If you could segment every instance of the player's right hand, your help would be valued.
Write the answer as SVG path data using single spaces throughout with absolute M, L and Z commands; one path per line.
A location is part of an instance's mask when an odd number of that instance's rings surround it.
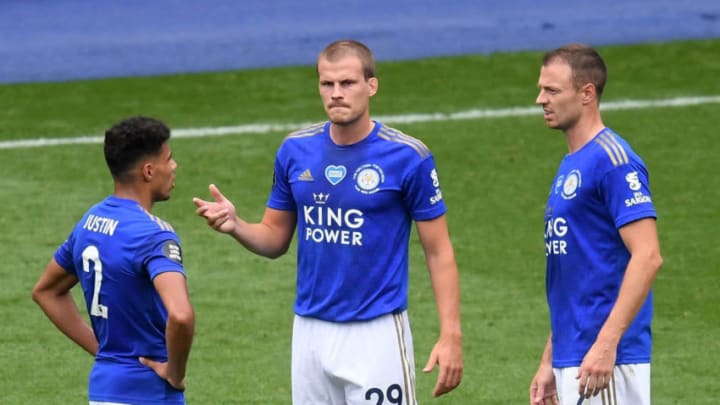
M 205 218 L 208 225 L 219 232 L 228 233 L 232 232 L 235 228 L 236 224 L 236 212 L 235 207 L 231 201 L 226 198 L 214 184 L 209 184 L 209 190 L 215 201 L 208 201 L 195 197 L 193 199 L 193 203 L 197 206 L 196 213 L 197 215 Z
M 559 405 L 555 377 L 552 370 L 552 367 L 543 366 L 541 365 L 531 383 L 529 390 L 530 405 Z
M 167 368 L 167 362 L 161 362 L 155 361 L 145 357 L 140 357 L 139 360 L 142 364 L 150 368 L 160 377 L 165 380 L 174 388 L 178 390 L 185 391 L 185 383 L 184 378 L 180 379 L 179 381 L 169 376 Z

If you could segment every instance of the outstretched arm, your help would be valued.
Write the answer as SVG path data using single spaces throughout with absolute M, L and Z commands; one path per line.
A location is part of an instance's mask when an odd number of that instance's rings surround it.
M 237 216 L 234 204 L 225 197 L 215 185 L 211 183 L 209 190 L 215 201 L 206 201 L 199 198 L 193 198 L 197 215 L 204 217 L 209 226 L 218 231 L 229 234 L 250 251 L 259 255 L 271 258 L 277 258 L 286 252 L 289 247 L 296 225 L 296 213 L 292 211 L 283 211 L 270 208 L 266 208 L 264 215 L 260 223 L 248 223 Z
M 73 286 L 77 285 L 78 280 L 74 275 L 65 271 L 53 258 L 48 264 L 45 271 L 32 290 L 32 298 L 39 305 L 46 315 L 60 331 L 93 356 L 98 352 L 98 342 L 91 327 L 86 322 L 77 307 L 70 292 Z
M 623 226 L 619 231 L 622 238 L 631 255 L 619 292 L 617 300 L 599 333 L 595 342 L 586 355 L 579 369 L 577 377 L 579 381 L 579 394 L 588 397 L 595 395 L 608 386 L 615 365 L 617 346 L 622 336 L 632 322 L 648 296 L 656 275 L 662 264 L 655 219 L 651 218 L 645 218 Z
M 436 385 L 433 391 L 433 396 L 439 396 L 452 390 L 460 384 L 463 373 L 462 336 L 460 320 L 460 298 L 459 277 L 453 249 L 450 239 L 445 214 L 437 218 L 427 221 L 417 221 L 417 228 L 420 240 L 423 247 L 434 293 L 437 307 L 440 326 L 440 336 L 431 353 L 423 372 L 430 372 L 436 365 L 440 366 Z

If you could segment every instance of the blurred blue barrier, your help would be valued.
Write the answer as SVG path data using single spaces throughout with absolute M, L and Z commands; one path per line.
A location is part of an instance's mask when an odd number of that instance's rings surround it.
M 380 61 L 503 51 L 548 49 L 569 42 L 584 42 L 597 46 L 606 45 L 720 37 L 720 0 L 605 0 L 580 2 L 513 0 L 494 2 L 479 0 L 348 0 L 340 2 L 317 0 L 285 0 L 247 1 L 219 0 L 192 1 L 180 0 L 125 1 L 89 0 L 0 0 L 0 82 L 54 81 L 121 76 L 228 70 L 262 67 L 313 64 L 317 53 L 332 40 L 343 38 L 360 39 L 371 47 Z

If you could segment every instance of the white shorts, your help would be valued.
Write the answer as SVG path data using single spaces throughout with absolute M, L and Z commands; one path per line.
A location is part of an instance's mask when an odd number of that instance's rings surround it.
M 650 405 L 650 363 L 645 363 L 637 364 L 615 365 L 613 377 L 608 387 L 595 396 L 581 401 L 579 393 L 579 381 L 576 377 L 579 367 L 557 368 L 552 369 L 555 375 L 560 405 L 624 405 L 628 404 L 637 405 Z
M 292 349 L 292 396 L 294 405 L 335 405 L 340 404 L 355 405 L 380 404 L 389 405 L 394 404 L 415 405 L 415 370 L 411 332 L 406 312 L 390 314 L 365 322 L 340 323 L 327 322 L 312 318 L 295 316 L 293 328 Z

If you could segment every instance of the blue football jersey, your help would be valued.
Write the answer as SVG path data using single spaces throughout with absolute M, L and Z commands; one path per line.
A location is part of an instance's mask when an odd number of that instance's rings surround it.
M 177 236 L 170 225 L 148 212 L 135 201 L 110 196 L 91 208 L 76 225 L 68 238 L 55 253 L 55 260 L 67 271 L 77 276 L 82 289 L 92 326 L 99 343 L 99 349 L 89 379 L 89 400 L 151 405 L 158 404 L 184 404 L 184 394 L 171 386 L 151 369 L 139 363 L 138 357 L 142 356 L 167 362 L 165 335 L 167 312 L 153 284 L 153 278 L 161 273 L 170 271 L 184 273 L 180 244 Z
M 644 163 L 623 139 L 606 127 L 580 150 L 566 156 L 561 163 L 551 188 L 545 214 L 545 242 L 547 265 L 546 281 L 552 328 L 553 366 L 561 368 L 580 365 L 585 355 L 592 345 L 616 301 L 630 255 L 622 240 L 618 230 L 624 225 L 643 218 L 656 217 L 648 184 L 648 174 Z M 652 291 L 618 345 L 616 364 L 645 363 L 650 361 L 651 342 Z
M 377 122 L 369 136 L 354 145 L 336 145 L 329 136 L 330 122 L 325 122 L 290 134 L 281 145 L 276 156 L 274 182 L 267 206 L 275 209 L 296 211 L 298 220 L 297 229 L 298 246 L 297 293 L 294 310 L 299 315 L 337 322 L 363 321 L 407 309 L 408 247 L 412 221 L 429 220 L 443 215 L 446 211 L 433 158 L 427 147 L 418 140 Z

